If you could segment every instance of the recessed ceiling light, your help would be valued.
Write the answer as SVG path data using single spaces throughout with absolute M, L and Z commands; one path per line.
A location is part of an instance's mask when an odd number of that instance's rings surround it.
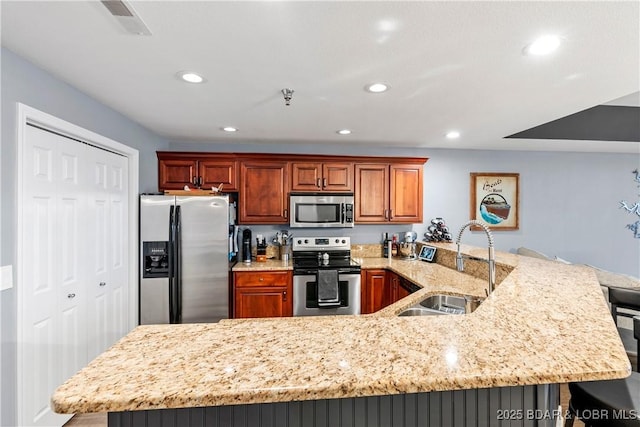
M 538 38 L 532 43 L 528 45 L 524 48 L 524 53 L 530 55 L 545 55 L 550 53 L 554 51 L 559 47 L 560 43 L 560 37 L 553 35 L 547 35 Z
M 446 135 L 447 138 L 450 139 L 455 139 L 460 137 L 460 132 L 456 131 L 449 131 Z
M 352 133 L 352 131 L 348 129 L 341 129 L 343 130 L 338 130 L 337 133 L 341 135 L 348 135 Z
M 225 126 L 227 127 L 223 127 L 222 130 L 226 132 L 237 132 L 238 130 L 237 128 L 229 126 Z
M 375 83 L 368 85 L 366 88 L 367 91 L 374 93 L 378 93 L 385 92 L 390 87 L 386 84 L 382 83 Z
M 182 71 L 177 73 L 177 76 L 182 80 L 189 83 L 202 83 L 206 81 L 203 77 L 196 73 L 188 71 Z

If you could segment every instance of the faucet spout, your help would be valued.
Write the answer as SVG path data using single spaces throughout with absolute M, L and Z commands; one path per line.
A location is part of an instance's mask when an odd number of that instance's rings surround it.
M 471 220 L 462 226 L 458 234 L 456 242 L 457 246 L 456 267 L 458 271 L 464 271 L 464 258 L 473 259 L 485 262 L 487 262 L 489 271 L 488 272 L 488 294 L 492 293 L 495 287 L 496 276 L 495 261 L 495 256 L 493 236 L 488 226 L 476 220 Z M 460 241 L 465 230 L 472 225 L 475 225 L 483 229 L 488 239 L 488 258 L 486 259 L 466 256 L 461 254 Z

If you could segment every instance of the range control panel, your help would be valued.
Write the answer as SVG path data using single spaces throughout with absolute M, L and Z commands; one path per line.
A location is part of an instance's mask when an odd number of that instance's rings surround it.
M 350 237 L 294 237 L 293 242 L 292 251 L 311 251 L 315 250 L 317 251 L 328 250 L 350 250 Z

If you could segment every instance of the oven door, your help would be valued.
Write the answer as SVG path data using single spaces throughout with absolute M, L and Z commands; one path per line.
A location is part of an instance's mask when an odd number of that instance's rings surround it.
M 325 308 L 318 307 L 317 300 L 317 283 L 316 275 L 308 274 L 294 275 L 293 280 L 293 316 L 346 315 L 360 314 L 361 286 L 361 281 L 360 274 L 356 273 L 343 273 L 338 275 L 340 301 L 341 307 Z

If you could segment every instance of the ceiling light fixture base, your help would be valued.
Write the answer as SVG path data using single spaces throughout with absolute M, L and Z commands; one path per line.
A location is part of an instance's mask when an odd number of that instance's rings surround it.
M 282 89 L 281 91 L 284 97 L 286 107 L 287 106 L 289 106 L 291 101 L 294 90 L 293 89 L 285 88 L 286 89 Z

